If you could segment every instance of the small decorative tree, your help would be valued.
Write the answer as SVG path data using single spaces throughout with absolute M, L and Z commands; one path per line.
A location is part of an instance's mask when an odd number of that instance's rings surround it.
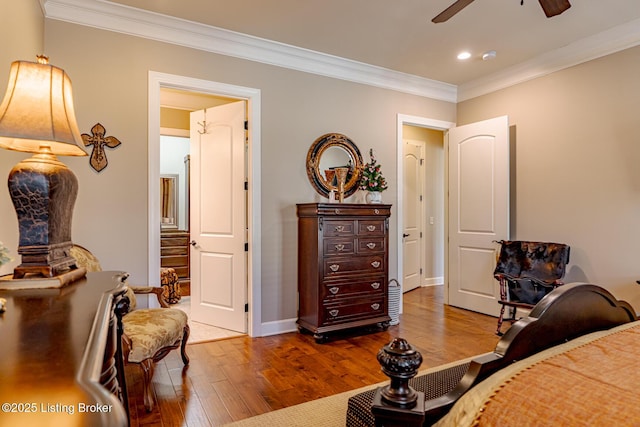
M 387 183 L 381 172 L 381 167 L 376 161 L 373 149 L 370 149 L 369 153 L 370 157 L 370 162 L 364 165 L 363 166 L 359 185 L 359 189 L 372 192 L 381 192 L 387 189 Z

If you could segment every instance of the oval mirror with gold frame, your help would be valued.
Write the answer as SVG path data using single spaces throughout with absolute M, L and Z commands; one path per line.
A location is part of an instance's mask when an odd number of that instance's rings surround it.
M 346 169 L 346 175 L 344 181 L 344 197 L 351 196 L 357 190 L 363 161 L 358 147 L 347 136 L 337 133 L 328 133 L 316 139 L 309 149 L 307 156 L 307 175 L 314 189 L 322 196 L 328 198 L 331 190 L 338 191 L 340 171 Z

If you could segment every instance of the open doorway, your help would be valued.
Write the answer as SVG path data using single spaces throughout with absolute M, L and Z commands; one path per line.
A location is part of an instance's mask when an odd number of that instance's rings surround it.
M 215 320 L 205 316 L 196 317 L 193 305 L 200 296 L 201 274 L 190 269 L 193 261 L 191 244 L 194 240 L 194 233 L 190 210 L 193 200 L 192 190 L 202 186 L 197 182 L 199 174 L 194 175 L 191 170 L 191 152 L 192 144 L 190 133 L 193 120 L 189 120 L 192 112 L 234 103 L 237 99 L 208 94 L 197 93 L 169 88 L 160 88 L 160 144 L 161 218 L 160 259 L 161 269 L 169 268 L 177 274 L 180 291 L 180 300 L 173 306 L 188 313 L 191 332 L 189 339 L 191 343 L 225 338 L 242 335 L 246 332 L 246 327 L 231 329 L 225 328 L 226 324 L 224 317 Z M 192 280 L 196 285 L 195 296 L 192 292 Z M 241 231 L 242 237 L 244 243 L 245 232 Z M 208 280 L 206 285 L 211 286 L 212 281 Z M 246 218 L 246 211 L 241 216 Z M 240 179 L 245 180 L 246 174 Z M 243 152 L 245 147 L 239 147 Z
M 495 265 L 495 241 L 509 238 L 509 134 L 508 117 L 504 116 L 456 127 L 451 123 L 410 116 L 398 115 L 398 152 L 402 153 L 405 126 L 415 126 L 443 131 L 444 141 L 445 200 L 444 217 L 444 303 L 458 307 L 495 316 L 499 309 L 497 302 L 497 284 L 491 273 Z M 402 243 L 404 226 L 404 168 L 403 155 L 398 155 L 398 277 L 403 277 L 404 248 Z
M 444 283 L 444 137 L 444 131 L 420 127 L 404 125 L 403 133 L 404 185 L 403 270 L 402 283 L 404 292 L 423 286 L 440 285 Z
M 445 234 L 446 226 L 445 203 L 446 174 L 445 169 L 445 132 L 456 124 L 421 117 L 398 115 L 397 119 L 398 227 L 397 233 L 398 239 L 398 274 L 404 291 L 420 286 L 446 284 L 445 255 Z
M 246 102 L 247 118 L 247 156 L 246 160 L 247 178 L 246 208 L 247 226 L 247 302 L 248 332 L 250 336 L 261 336 L 261 298 L 259 282 L 260 272 L 260 182 L 259 178 L 260 140 L 259 130 L 260 126 L 260 94 L 259 90 L 172 75 L 150 72 L 149 77 L 149 265 L 149 283 L 158 287 L 161 253 L 160 249 L 161 231 L 161 207 L 160 134 L 174 132 L 166 129 L 189 129 L 189 125 L 176 125 L 180 120 L 178 116 L 186 114 L 188 124 L 190 112 L 239 100 Z

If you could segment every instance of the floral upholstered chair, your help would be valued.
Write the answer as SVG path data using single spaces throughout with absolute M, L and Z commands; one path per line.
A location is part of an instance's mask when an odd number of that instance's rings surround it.
M 160 283 L 163 290 L 163 296 L 166 302 L 170 304 L 175 304 L 179 302 L 181 298 L 181 295 L 179 278 L 174 268 L 166 267 L 160 267 Z
M 171 308 L 163 298 L 163 289 L 158 287 L 140 287 L 128 286 L 127 294 L 130 300 L 130 311 L 122 317 L 123 331 L 123 350 L 124 358 L 127 363 L 138 364 L 142 369 L 144 380 L 144 404 L 147 411 L 152 411 L 154 403 L 151 381 L 153 376 L 155 363 L 161 360 L 172 350 L 180 347 L 182 360 L 186 366 L 190 362 L 186 352 L 186 346 L 190 331 L 186 313 L 178 309 Z M 71 256 L 76 259 L 78 267 L 85 267 L 89 272 L 102 270 L 98 259 L 88 250 L 78 245 L 74 245 L 71 250 Z M 136 294 L 155 294 L 162 308 L 144 308 L 136 309 Z

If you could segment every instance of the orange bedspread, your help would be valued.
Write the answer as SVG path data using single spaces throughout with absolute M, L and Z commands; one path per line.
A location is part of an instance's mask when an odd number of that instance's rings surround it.
M 608 335 L 598 334 L 593 341 L 586 343 L 590 338 L 585 338 L 565 344 L 569 349 L 559 354 L 557 349 L 546 350 L 550 356 L 530 364 L 525 361 L 519 362 L 525 369 L 515 370 L 500 378 L 500 384 L 491 384 L 492 378 L 479 385 L 482 397 L 472 396 L 463 398 L 471 401 L 475 408 L 468 405 L 456 414 L 456 408 L 452 409 L 453 418 L 440 420 L 442 425 L 512 426 L 640 426 L 640 323 L 636 322 L 615 329 Z

